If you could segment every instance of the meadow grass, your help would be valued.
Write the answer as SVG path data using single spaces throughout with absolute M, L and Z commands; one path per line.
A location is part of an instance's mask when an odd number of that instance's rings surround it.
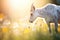
M 54 24 L 51 24 L 52 34 L 51 36 L 50 33 L 49 33 L 47 24 L 43 22 L 43 21 L 39 19 L 39 20 L 35 22 L 30 24 L 26 24 L 26 23 L 22 25 L 20 23 L 20 26 L 15 28 L 16 27 L 12 28 L 14 26 L 11 26 L 11 28 L 7 27 L 4 28 L 3 26 L 1 33 L 0 31 L 0 40 L 60 40 L 60 25 L 59 24 L 58 31 L 59 33 L 57 35 L 55 32 L 54 28 Z M 1 28 L 0 27 L 0 29 L 1 29 Z

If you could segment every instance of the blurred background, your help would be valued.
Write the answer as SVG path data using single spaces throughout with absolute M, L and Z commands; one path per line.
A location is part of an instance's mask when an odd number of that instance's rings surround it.
M 60 1 L 58 0 L 0 0 L 0 13 L 2 13 L 8 15 L 12 20 L 15 19 L 13 20 L 25 18 L 28 22 L 27 18 L 28 20 L 30 15 L 30 13 L 29 15 L 30 11 L 32 2 L 36 8 L 39 8 L 43 6 L 48 3 L 53 3 L 59 5 L 60 3 Z M 17 15 L 18 15 L 18 16 L 17 17 Z M 23 20 L 24 22 L 24 19 Z
M 54 3 L 52 4 L 60 5 L 60 0 L 0 0 L 0 40 L 60 40 L 60 34 L 60 33 L 58 34 L 59 36 L 56 37 L 55 35 L 56 35 L 54 31 L 54 25 L 52 22 L 51 27 L 52 31 L 54 35 L 53 36 L 50 36 L 49 31 L 48 33 L 48 28 L 46 22 L 45 24 L 43 20 L 45 19 L 40 20 L 42 19 L 38 18 L 37 19 L 34 23 L 29 23 L 30 13 L 32 2 L 33 4 L 36 8 L 44 7 L 43 6 L 49 3 Z M 59 33 L 60 31 L 60 26 L 58 29 Z M 40 22 L 41 22 L 41 23 L 40 24 Z M 48 36 L 47 37 L 47 35 L 48 35 Z

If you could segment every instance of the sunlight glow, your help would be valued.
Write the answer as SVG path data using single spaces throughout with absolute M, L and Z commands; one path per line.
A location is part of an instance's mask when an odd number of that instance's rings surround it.
M 19 3 L 20 0 L 10 0 L 10 3 L 11 7 L 16 8 L 18 7 Z
M 31 0 L 10 0 L 9 2 L 11 7 L 14 9 L 21 8 L 25 8 L 26 6 L 30 1 Z

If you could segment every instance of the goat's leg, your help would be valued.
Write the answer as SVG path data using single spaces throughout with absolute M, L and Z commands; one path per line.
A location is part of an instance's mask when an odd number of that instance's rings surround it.
M 55 30 L 57 34 L 58 32 L 58 20 L 56 18 L 55 23 Z
M 48 24 L 49 31 L 51 34 L 51 30 L 50 23 L 46 23 Z

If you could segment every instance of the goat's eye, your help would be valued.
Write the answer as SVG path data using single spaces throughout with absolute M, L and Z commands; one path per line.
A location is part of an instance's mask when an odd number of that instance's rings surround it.
M 31 16 L 33 15 L 32 13 Z

